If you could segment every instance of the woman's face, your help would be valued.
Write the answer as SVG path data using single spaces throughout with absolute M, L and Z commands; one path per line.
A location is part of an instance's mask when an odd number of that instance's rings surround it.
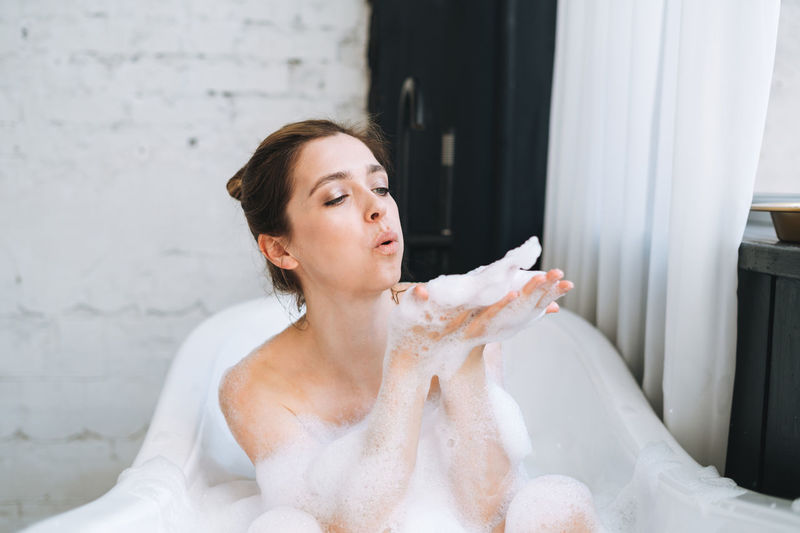
M 344 133 L 307 142 L 302 148 L 293 170 L 293 191 L 287 207 L 287 212 L 291 234 L 285 249 L 300 263 L 296 271 L 306 294 L 317 289 L 342 291 L 367 294 L 384 291 L 400 280 L 403 249 L 403 237 L 396 203 L 389 193 L 388 175 L 367 146 L 357 139 Z

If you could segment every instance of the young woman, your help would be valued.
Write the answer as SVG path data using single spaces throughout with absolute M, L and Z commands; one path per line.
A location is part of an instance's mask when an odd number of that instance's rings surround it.
M 292 467 L 268 469 L 273 478 L 259 470 L 259 482 L 268 504 L 301 508 L 309 514 L 296 519 L 327 531 L 383 531 L 388 520 L 405 499 L 417 462 L 421 428 L 426 402 L 438 402 L 457 443 L 447 457 L 448 486 L 462 521 L 477 530 L 502 531 L 511 498 L 518 488 L 517 466 L 504 447 L 489 401 L 488 380 L 499 373 L 499 351 L 479 344 L 470 350 L 459 369 L 445 381 L 427 371 L 426 356 L 446 338 L 477 339 L 510 302 L 538 298 L 528 304 L 557 312 L 555 299 L 573 287 L 557 269 L 535 277 L 520 291 L 513 291 L 491 306 L 455 310 L 441 322 L 415 327 L 413 332 L 393 331 L 394 338 L 414 341 L 388 343 L 390 313 L 401 297 L 425 301 L 428 295 L 424 283 L 413 287 L 399 283 L 404 242 L 397 207 L 389 192 L 389 167 L 384 140 L 373 125 L 360 132 L 322 119 L 285 125 L 262 142 L 248 163 L 228 183 L 228 192 L 241 203 L 251 231 L 268 266 L 275 289 L 293 294 L 306 313 L 294 324 L 266 342 L 229 371 L 220 387 L 220 403 L 233 434 L 255 465 L 283 463 Z M 326 505 L 313 507 L 303 497 L 305 474 L 317 456 L 324 456 L 331 439 L 322 438 L 313 427 L 349 428 L 360 427 L 355 461 L 341 472 L 330 474 L 336 494 L 328 494 Z M 551 526 L 560 530 L 589 531 L 595 526 L 590 512 L 571 504 L 532 523 L 542 531 Z M 546 501 L 551 510 L 556 507 L 549 489 L 536 490 L 535 482 L 524 490 L 530 507 Z M 582 484 L 561 480 L 579 498 L 590 498 Z M 314 452 L 293 455 L 299 449 Z

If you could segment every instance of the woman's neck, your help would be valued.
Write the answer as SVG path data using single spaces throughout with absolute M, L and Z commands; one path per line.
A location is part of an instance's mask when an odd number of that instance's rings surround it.
M 368 296 L 357 296 L 338 294 L 308 294 L 306 302 L 307 311 L 306 316 L 307 327 L 302 334 L 321 364 L 328 366 L 330 371 L 354 384 L 373 385 L 380 382 L 384 352 L 386 348 L 388 325 L 388 316 L 394 304 L 391 297 L 391 292 L 388 290 Z

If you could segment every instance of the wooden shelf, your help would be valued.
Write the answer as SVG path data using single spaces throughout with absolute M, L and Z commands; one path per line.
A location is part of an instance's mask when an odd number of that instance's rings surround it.
M 800 244 L 790 243 L 778 240 L 772 226 L 749 224 L 746 230 L 739 251 L 739 269 L 795 279 L 800 279 Z

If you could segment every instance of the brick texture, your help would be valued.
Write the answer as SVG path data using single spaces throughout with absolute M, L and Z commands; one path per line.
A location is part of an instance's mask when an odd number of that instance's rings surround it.
M 225 182 L 247 159 L 262 138 L 285 123 L 315 116 L 357 121 L 364 119 L 369 75 L 365 61 L 370 7 L 365 0 L 144 0 L 136 2 L 36 0 L 8 0 L 0 3 L 0 481 L 0 531 L 9 531 L 98 497 L 113 485 L 119 472 L 129 465 L 142 441 L 169 363 L 181 341 L 201 319 L 231 304 L 263 294 L 269 282 L 238 205 L 226 195 Z

